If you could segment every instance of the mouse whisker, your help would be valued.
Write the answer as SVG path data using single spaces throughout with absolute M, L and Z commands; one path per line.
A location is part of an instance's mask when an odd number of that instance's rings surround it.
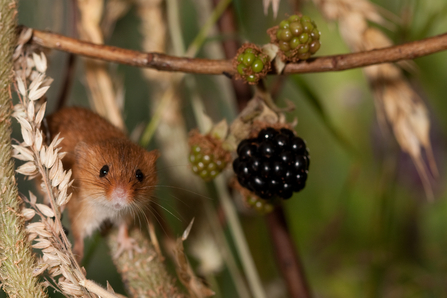
M 184 220 L 179 217 L 181 217 L 180 215 L 178 216 L 176 215 L 167 208 L 162 205 L 158 203 L 154 200 L 151 200 L 151 204 L 152 203 L 158 206 L 167 212 L 172 216 L 181 222 L 184 222 Z
M 146 220 L 146 222 L 149 226 L 150 220 L 144 210 L 146 210 L 152 215 L 151 217 L 155 219 L 158 224 L 165 235 L 165 236 L 169 236 L 169 234 L 165 229 L 164 225 L 160 218 L 162 216 L 157 209 L 156 210 L 153 206 L 147 205 L 139 206 L 141 205 L 136 204 L 135 207 L 136 209 L 137 207 L 140 212 L 140 214 L 142 214 Z
M 158 188 L 165 188 L 177 190 L 184 191 L 198 196 L 199 197 L 204 198 L 210 200 L 214 200 L 210 197 L 191 190 L 181 187 L 180 187 L 169 185 L 158 184 L 153 187 Z

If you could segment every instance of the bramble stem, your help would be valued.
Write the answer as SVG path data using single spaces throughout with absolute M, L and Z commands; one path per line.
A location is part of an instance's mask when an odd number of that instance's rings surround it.
M 290 297 L 293 298 L 308 298 L 312 297 L 300 259 L 294 244 L 291 239 L 284 212 L 282 205 L 276 207 L 274 211 L 266 216 L 267 224 L 268 228 L 269 228 L 276 257 L 278 266 L 283 277 Z
M 110 46 L 95 44 L 68 37 L 54 33 L 41 31 L 33 29 L 33 35 L 32 42 L 41 46 L 48 48 L 56 49 L 96 59 L 139 67 L 145 67 L 159 70 L 201 74 L 223 74 L 234 75 L 235 71 L 230 60 L 220 60 L 178 57 L 157 53 L 147 53 Z M 395 46 L 355 53 L 311 58 L 306 61 L 295 63 L 288 63 L 284 69 L 283 74 L 290 74 L 320 72 L 339 71 L 384 63 L 388 63 L 412 59 L 447 50 L 447 33 Z

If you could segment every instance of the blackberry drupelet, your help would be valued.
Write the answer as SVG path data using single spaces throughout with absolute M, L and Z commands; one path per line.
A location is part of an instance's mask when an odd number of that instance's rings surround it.
M 243 140 L 239 145 L 237 149 L 238 156 L 233 162 L 233 169 L 237 176 L 239 184 L 261 198 L 267 200 L 277 197 L 288 199 L 293 195 L 293 192 L 298 192 L 304 188 L 309 167 L 309 155 L 304 141 L 295 135 L 291 130 L 284 128 L 277 130 L 270 127 L 261 130 L 256 138 Z

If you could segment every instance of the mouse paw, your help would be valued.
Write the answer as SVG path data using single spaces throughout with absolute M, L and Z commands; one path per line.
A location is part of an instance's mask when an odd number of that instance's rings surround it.
M 118 248 L 116 252 L 113 257 L 114 258 L 118 258 L 123 252 L 127 251 L 130 259 L 133 259 L 133 251 L 135 251 L 140 254 L 143 250 L 139 247 L 134 239 L 130 237 L 126 237 L 124 238 L 118 239 L 118 244 L 119 242 Z

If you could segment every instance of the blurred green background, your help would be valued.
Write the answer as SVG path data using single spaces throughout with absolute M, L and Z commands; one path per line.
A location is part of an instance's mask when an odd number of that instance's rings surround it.
M 383 133 L 378 126 L 373 99 L 367 81 L 360 69 L 336 72 L 288 76 L 277 98 L 281 107 L 288 98 L 296 105 L 296 110 L 288 115 L 289 119 L 298 118 L 297 132 L 308 144 L 312 163 L 306 188 L 284 204 L 293 238 L 303 261 L 308 280 L 315 297 L 341 298 L 360 297 L 447 297 L 447 204 L 446 185 L 447 81 L 447 51 L 414 60 L 418 68 L 406 76 L 428 107 L 431 121 L 431 139 L 440 176 L 432 180 L 436 201 L 428 203 L 416 170 L 409 156 L 401 152 L 391 132 Z M 396 43 L 402 43 L 444 33 L 447 26 L 447 2 L 442 0 L 377 0 L 372 2 L 401 18 L 392 30 L 381 28 L 384 33 Z M 287 297 L 275 265 L 265 220 L 260 216 L 240 214 L 251 250 L 269 297 Z M 70 6 L 68 2 L 53 0 L 19 1 L 19 22 L 27 26 L 69 34 Z M 127 66 L 115 65 L 125 88 L 125 120 L 129 131 L 150 118 L 150 86 L 144 80 L 139 69 Z M 271 11 L 265 17 L 260 0 L 233 0 L 239 28 L 238 35 L 230 37 L 261 44 L 269 42 L 266 29 L 276 24 Z M 317 55 L 330 55 L 350 52 L 338 33 L 337 24 L 327 22 L 311 1 L 301 3 L 301 12 L 312 17 L 322 33 L 322 46 Z M 107 253 L 107 247 L 98 235 L 86 244 L 99 243 L 87 267 L 88 277 L 104 285 L 107 279 L 117 291 L 123 293 L 123 288 Z M 138 16 L 132 8 L 117 24 L 108 44 L 139 50 L 141 39 Z M 199 31 L 194 0 L 182 0 L 180 9 L 185 43 L 189 44 Z M 64 71 L 67 54 L 53 51 L 49 55 L 49 76 L 56 78 L 49 92 L 49 101 L 56 97 L 61 86 L 59 79 Z M 199 91 L 205 101 L 218 104 L 225 100 L 207 76 L 196 75 Z M 77 74 L 68 104 L 89 105 L 82 75 L 82 63 L 77 63 Z M 218 297 L 235 297 L 234 287 L 226 269 L 215 276 L 219 286 Z M 279 20 L 285 13 L 292 14 L 291 1 L 282 0 L 280 4 Z M 189 97 L 186 93 L 182 106 L 186 119 L 192 119 Z M 176 223 L 175 232 L 179 236 L 190 220 L 180 221 L 171 218 Z M 167 195 L 166 207 L 176 214 L 176 200 Z M 232 113 L 217 114 L 215 110 L 211 114 L 215 121 L 225 118 L 231 121 Z M 218 36 L 208 38 L 207 43 L 215 43 L 226 37 Z M 271 77 L 267 80 L 270 87 L 276 79 Z M 27 186 L 19 179 L 21 191 Z M 212 200 L 217 206 L 217 198 L 211 195 Z

